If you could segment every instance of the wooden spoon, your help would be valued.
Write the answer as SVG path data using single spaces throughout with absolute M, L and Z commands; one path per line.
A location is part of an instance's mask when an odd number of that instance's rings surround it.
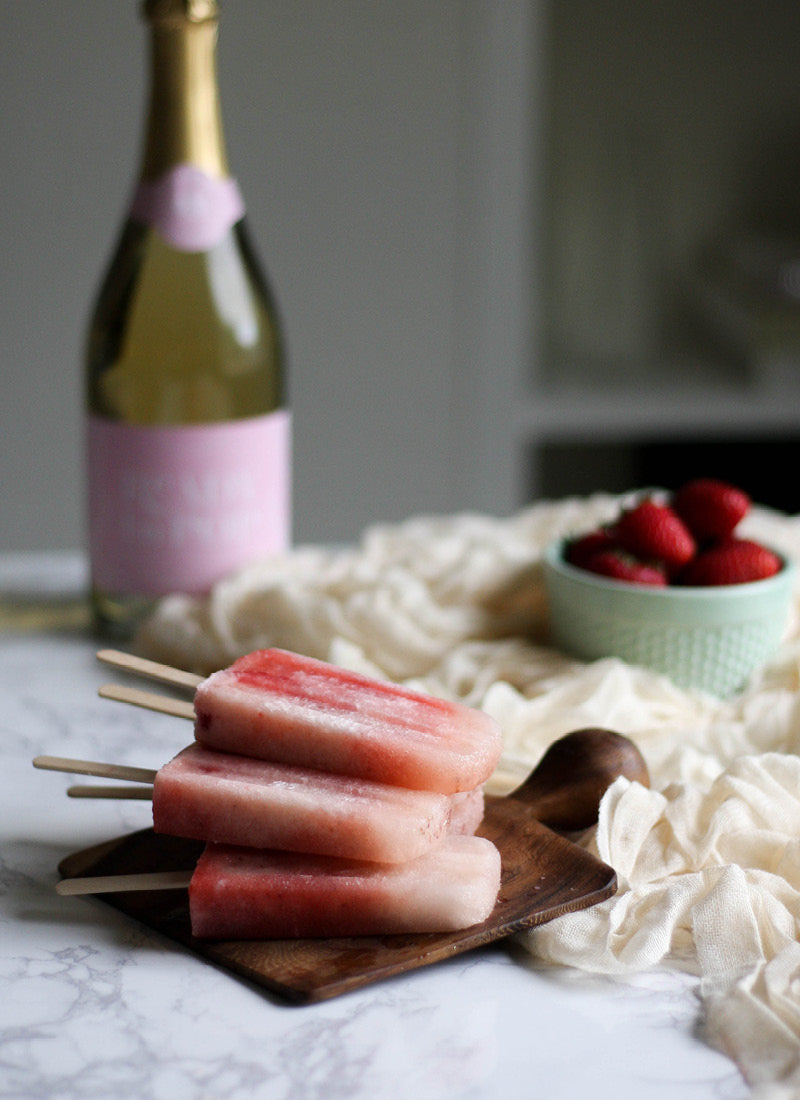
M 611 784 L 621 775 L 649 787 L 650 781 L 646 762 L 636 745 L 627 737 L 605 728 L 585 728 L 570 733 L 552 743 L 532 773 L 509 797 L 530 807 L 538 821 L 553 829 L 568 832 L 583 830 L 596 823 L 601 799 Z

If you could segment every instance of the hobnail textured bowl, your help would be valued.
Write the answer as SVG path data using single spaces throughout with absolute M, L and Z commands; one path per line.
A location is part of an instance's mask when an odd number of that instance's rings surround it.
M 560 649 L 585 661 L 611 656 L 668 675 L 678 686 L 702 690 L 723 698 L 742 688 L 752 672 L 777 649 L 786 628 L 794 584 L 794 566 L 783 557 L 783 568 L 773 577 L 751 583 L 714 587 L 650 587 L 606 579 L 565 563 L 562 541 L 548 546 L 542 562 L 550 609 L 551 641 Z

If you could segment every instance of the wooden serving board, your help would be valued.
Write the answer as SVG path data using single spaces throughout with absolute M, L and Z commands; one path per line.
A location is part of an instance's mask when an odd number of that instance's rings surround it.
M 388 977 L 431 964 L 607 899 L 616 891 L 615 871 L 575 844 L 538 823 L 531 808 L 512 798 L 486 798 L 486 814 L 479 832 L 493 841 L 501 852 L 503 870 L 500 894 L 492 915 L 482 924 L 454 933 L 328 939 L 208 942 L 191 936 L 187 889 L 101 894 L 103 901 L 232 973 L 247 978 L 290 1003 L 301 1004 L 328 999 Z M 204 845 L 198 842 L 157 835 L 150 828 L 68 856 L 58 867 L 64 877 L 192 869 Z

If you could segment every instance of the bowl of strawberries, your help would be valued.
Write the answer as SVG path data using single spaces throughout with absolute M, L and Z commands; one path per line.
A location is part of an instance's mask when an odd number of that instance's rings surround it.
M 793 564 L 775 550 L 741 534 L 739 526 L 752 507 L 749 496 L 738 487 L 713 478 L 696 478 L 672 492 L 647 490 L 628 499 L 612 522 L 555 542 L 546 549 L 543 562 L 553 644 L 584 661 L 613 656 L 667 675 L 680 687 L 702 690 L 723 698 L 742 688 L 753 671 L 774 652 L 784 635 L 791 605 L 795 572 Z

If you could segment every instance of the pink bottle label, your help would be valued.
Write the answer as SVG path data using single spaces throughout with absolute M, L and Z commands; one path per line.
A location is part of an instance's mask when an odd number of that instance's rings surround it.
M 131 208 L 131 216 L 138 221 L 155 228 L 165 241 L 177 250 L 189 252 L 205 251 L 217 244 L 225 234 L 244 215 L 244 207 L 236 180 L 211 177 L 193 165 L 185 164 L 174 167 L 154 182 L 139 181 Z
M 93 581 L 99 588 L 118 595 L 161 596 L 171 592 L 202 593 L 227 574 L 259 557 L 287 549 L 290 538 L 290 414 L 283 409 L 261 417 L 224 423 L 173 427 L 126 425 L 96 417 L 88 419 L 88 439 L 90 547 Z

